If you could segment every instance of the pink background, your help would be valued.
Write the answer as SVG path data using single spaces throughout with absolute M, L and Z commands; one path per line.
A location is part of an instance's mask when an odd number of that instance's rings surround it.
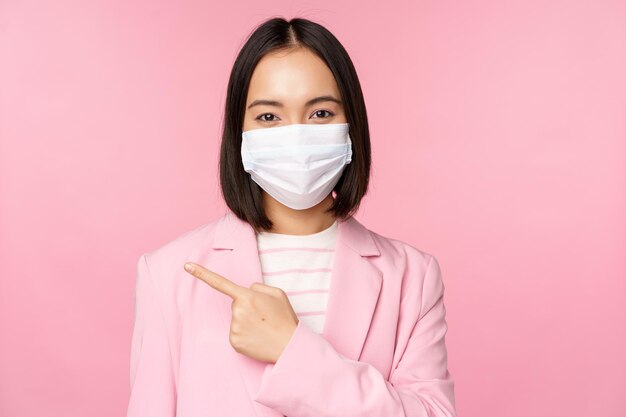
M 2 0 L 0 14 L 0 415 L 9 417 L 54 416 L 123 416 L 126 411 L 135 267 L 139 255 L 225 212 L 218 190 L 217 160 L 227 77 L 237 51 L 254 25 L 274 15 L 307 17 L 327 26 L 345 45 L 357 68 L 368 106 L 374 158 L 372 185 L 357 218 L 376 232 L 408 242 L 439 257 L 444 276 L 448 322 L 449 368 L 456 382 L 458 416 L 569 416 L 622 417 L 626 414 L 626 186 L 626 4 L 622 1 L 536 1 L 394 2 L 330 1 L 300 2 L 26 1 Z

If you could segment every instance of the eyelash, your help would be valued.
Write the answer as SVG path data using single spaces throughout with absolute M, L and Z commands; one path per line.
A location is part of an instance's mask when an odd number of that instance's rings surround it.
M 276 120 L 263 120 L 262 117 L 266 115 L 271 115 L 275 117 L 276 116 L 271 113 L 264 113 L 260 115 L 254 120 L 259 120 L 263 122 L 272 122 Z M 330 115 L 326 117 L 322 117 L 322 118 L 326 118 L 336 115 L 332 112 L 327 110 L 318 110 L 312 114 L 315 114 L 319 112 L 325 112 L 329 114 Z

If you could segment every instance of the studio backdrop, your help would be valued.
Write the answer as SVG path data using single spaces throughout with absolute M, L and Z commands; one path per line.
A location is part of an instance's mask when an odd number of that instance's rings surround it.
M 315 1 L 132 1 L 3 0 L 0 4 L 0 415 L 10 417 L 105 417 L 125 415 L 129 391 L 129 360 L 136 264 L 140 254 L 223 214 L 226 208 L 220 194 L 217 165 L 227 79 L 237 52 L 252 28 L 270 16 L 304 17 L 326 25 L 341 41 L 354 61 L 365 96 L 372 144 L 373 166 L 370 188 L 356 217 L 376 233 L 403 240 L 438 257 L 446 288 L 448 365 L 455 382 L 458 415 L 469 417 L 621 417 L 626 415 L 626 166 L 626 3 L 615 1 Z

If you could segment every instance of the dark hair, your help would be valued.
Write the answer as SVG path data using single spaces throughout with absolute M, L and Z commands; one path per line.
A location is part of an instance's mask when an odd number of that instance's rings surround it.
M 274 17 L 259 25 L 251 34 L 240 51 L 234 63 L 228 84 L 219 165 L 220 178 L 222 194 L 227 205 L 239 218 L 249 223 L 256 231 L 271 229 L 272 223 L 266 215 L 263 205 L 262 190 L 244 170 L 240 151 L 246 102 L 251 76 L 259 60 L 269 52 L 300 47 L 306 47 L 322 59 L 333 73 L 341 95 L 352 144 L 352 161 L 347 165 L 333 190 L 336 194 L 333 205 L 326 211 L 333 211 L 336 217 L 343 219 L 353 216 L 368 188 L 371 162 L 371 150 L 368 124 L 364 99 L 356 71 L 348 53 L 332 33 L 319 24 L 303 18 L 294 18 L 288 21 L 282 18 Z

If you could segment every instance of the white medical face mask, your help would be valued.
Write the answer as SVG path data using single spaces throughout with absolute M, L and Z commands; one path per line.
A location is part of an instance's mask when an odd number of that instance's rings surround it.
M 293 124 L 276 127 L 254 129 L 242 132 L 241 156 L 244 168 L 255 182 L 271 196 L 288 207 L 299 210 L 310 208 L 321 202 L 332 190 L 338 181 L 346 165 L 351 162 L 352 151 L 348 123 L 336 124 Z

